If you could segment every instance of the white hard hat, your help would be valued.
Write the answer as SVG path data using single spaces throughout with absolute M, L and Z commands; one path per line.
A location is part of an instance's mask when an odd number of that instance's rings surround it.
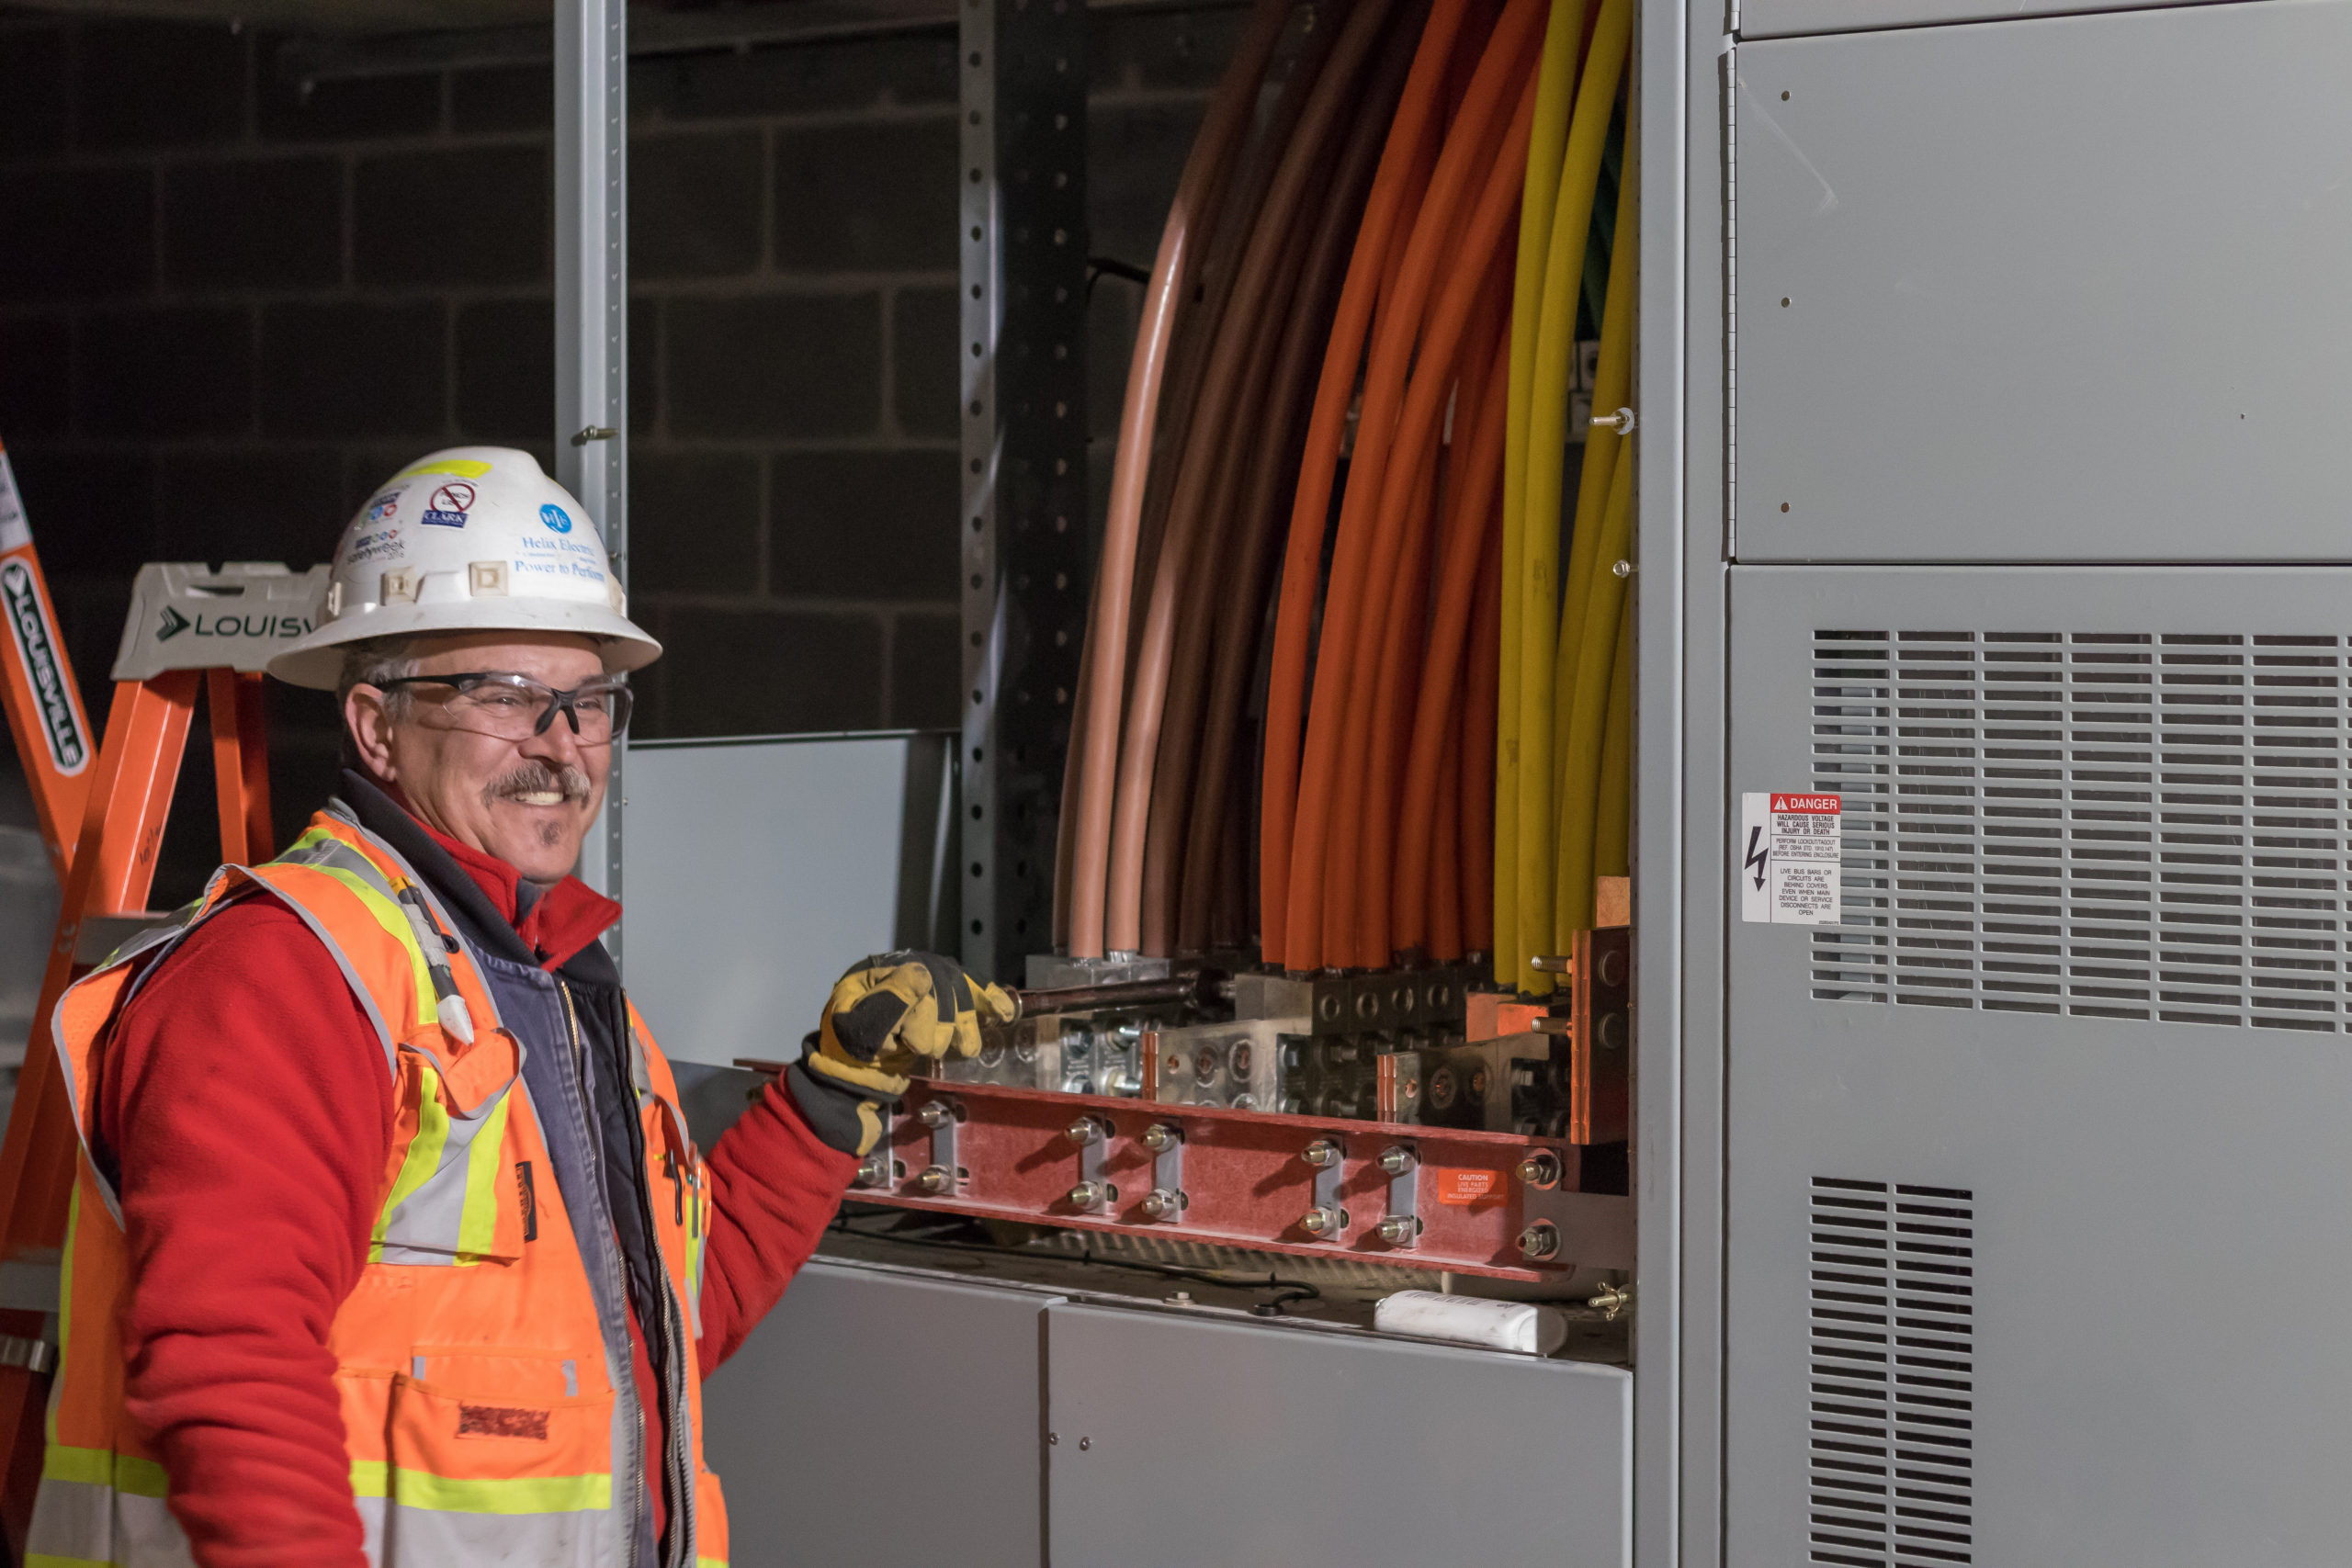
M 599 641 L 607 673 L 635 670 L 659 657 L 662 645 L 626 618 L 626 593 L 614 575 L 598 529 L 577 502 L 523 450 L 471 446 L 435 452 L 392 477 L 376 491 L 346 526 L 334 553 L 329 586 L 317 626 L 269 660 L 268 673 L 295 685 L 332 690 L 340 675 L 344 645 L 368 638 L 471 630 L 554 631 L 584 635 Z

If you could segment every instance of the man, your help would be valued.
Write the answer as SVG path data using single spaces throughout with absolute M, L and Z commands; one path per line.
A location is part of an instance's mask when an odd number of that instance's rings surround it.
M 379 1565 L 510 1563 L 707 1568 L 727 1559 L 723 1502 L 700 1457 L 699 1381 L 740 1345 L 811 1250 L 915 1056 L 978 1048 L 978 1010 L 1009 1017 L 1009 999 L 934 957 L 899 953 L 865 961 L 838 985 L 800 1060 L 705 1156 L 688 1138 L 670 1071 L 596 940 L 620 908 L 571 877 L 631 705 L 626 677 L 661 649 L 630 621 L 593 523 L 522 451 L 464 447 L 435 454 L 387 482 L 344 532 L 320 626 L 272 662 L 280 679 L 338 690 L 348 763 L 338 795 L 278 861 L 217 873 L 203 898 L 67 992 L 56 1021 L 83 1140 L 62 1311 L 63 1354 L 29 1552 L 32 1564 Z

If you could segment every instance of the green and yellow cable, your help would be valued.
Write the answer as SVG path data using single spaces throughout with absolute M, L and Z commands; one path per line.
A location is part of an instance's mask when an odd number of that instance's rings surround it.
M 1558 534 L 1577 299 L 1610 118 L 1628 51 L 1633 0 L 1603 0 L 1575 100 L 1548 242 L 1532 366 L 1520 534 L 1516 637 L 1504 643 L 1505 671 L 1518 659 L 1515 836 L 1510 870 L 1517 886 L 1509 967 L 1498 972 L 1539 995 L 1551 989 L 1550 976 L 1532 971 L 1531 959 L 1555 931 L 1556 812 L 1553 711 L 1558 613 Z M 1515 595 L 1507 577 L 1506 605 Z M 1505 951 L 1498 928 L 1497 953 Z
M 1503 485 L 1502 582 L 1516 585 L 1523 554 L 1526 459 L 1537 331 L 1550 229 L 1566 141 L 1586 0 L 1554 0 L 1545 34 L 1523 191 L 1511 313 Z M 1515 987 L 1525 982 L 1528 973 L 1523 962 L 1512 967 L 1517 944 L 1516 815 L 1519 595 L 1509 591 L 1500 596 L 1500 661 L 1496 738 L 1493 959 L 1497 981 Z

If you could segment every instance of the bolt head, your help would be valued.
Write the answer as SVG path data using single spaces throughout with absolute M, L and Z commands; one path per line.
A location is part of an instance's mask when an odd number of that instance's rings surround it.
M 1091 1117 L 1080 1117 L 1074 1121 L 1066 1131 L 1066 1135 L 1072 1143 L 1082 1146 L 1093 1143 L 1099 1135 L 1099 1128 Z
M 1164 1152 L 1177 1142 L 1175 1132 L 1166 1124 L 1156 1123 L 1146 1129 L 1139 1140 L 1146 1149 L 1156 1154 Z
M 917 1112 L 918 1120 L 926 1128 L 935 1129 L 953 1120 L 952 1111 L 943 1101 L 933 1100 L 923 1104 Z
M 1088 1210 L 1095 1208 L 1102 1200 L 1102 1190 L 1099 1184 L 1090 1181 L 1083 1181 L 1073 1187 L 1068 1194 L 1068 1201 L 1074 1209 Z
M 943 1167 L 934 1165 L 926 1168 L 917 1178 L 918 1186 L 926 1193 L 938 1194 L 951 1190 L 953 1187 L 953 1175 Z
M 1413 1154 L 1399 1145 L 1385 1150 L 1379 1157 L 1379 1168 L 1384 1173 L 1392 1177 L 1401 1175 L 1414 1165 Z
M 1299 1222 L 1301 1229 L 1310 1235 L 1320 1236 L 1329 1234 L 1337 1229 L 1337 1214 L 1329 1208 L 1318 1207 L 1308 1212 Z
M 1414 1220 L 1405 1216 L 1390 1216 L 1381 1221 L 1376 1230 L 1377 1236 L 1386 1245 L 1398 1246 L 1410 1239 L 1417 1233 Z
M 1179 1212 L 1182 1204 L 1181 1196 L 1166 1189 L 1157 1189 L 1145 1196 L 1139 1206 L 1147 1216 L 1156 1219 L 1168 1217 Z
M 1306 1147 L 1302 1156 L 1306 1163 L 1316 1168 L 1325 1168 L 1336 1164 L 1340 1157 L 1340 1152 L 1336 1145 L 1325 1140 L 1318 1139 Z

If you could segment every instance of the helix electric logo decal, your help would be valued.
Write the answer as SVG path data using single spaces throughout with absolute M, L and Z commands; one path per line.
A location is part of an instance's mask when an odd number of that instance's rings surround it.
M 187 629 L 193 623 L 173 606 L 167 604 L 162 607 L 161 617 L 161 628 L 158 635 L 158 640 L 167 640 Z
M 573 524 L 566 512 L 559 506 L 552 504 L 544 504 L 540 509 L 539 515 L 542 522 L 547 527 L 560 534 L 570 534 Z
M 7 623 L 31 682 L 43 729 L 54 765 L 62 774 L 77 774 L 86 764 L 89 749 L 58 666 L 54 629 L 31 574 L 22 561 L 10 560 L 0 566 L 0 604 L 4 604 Z

